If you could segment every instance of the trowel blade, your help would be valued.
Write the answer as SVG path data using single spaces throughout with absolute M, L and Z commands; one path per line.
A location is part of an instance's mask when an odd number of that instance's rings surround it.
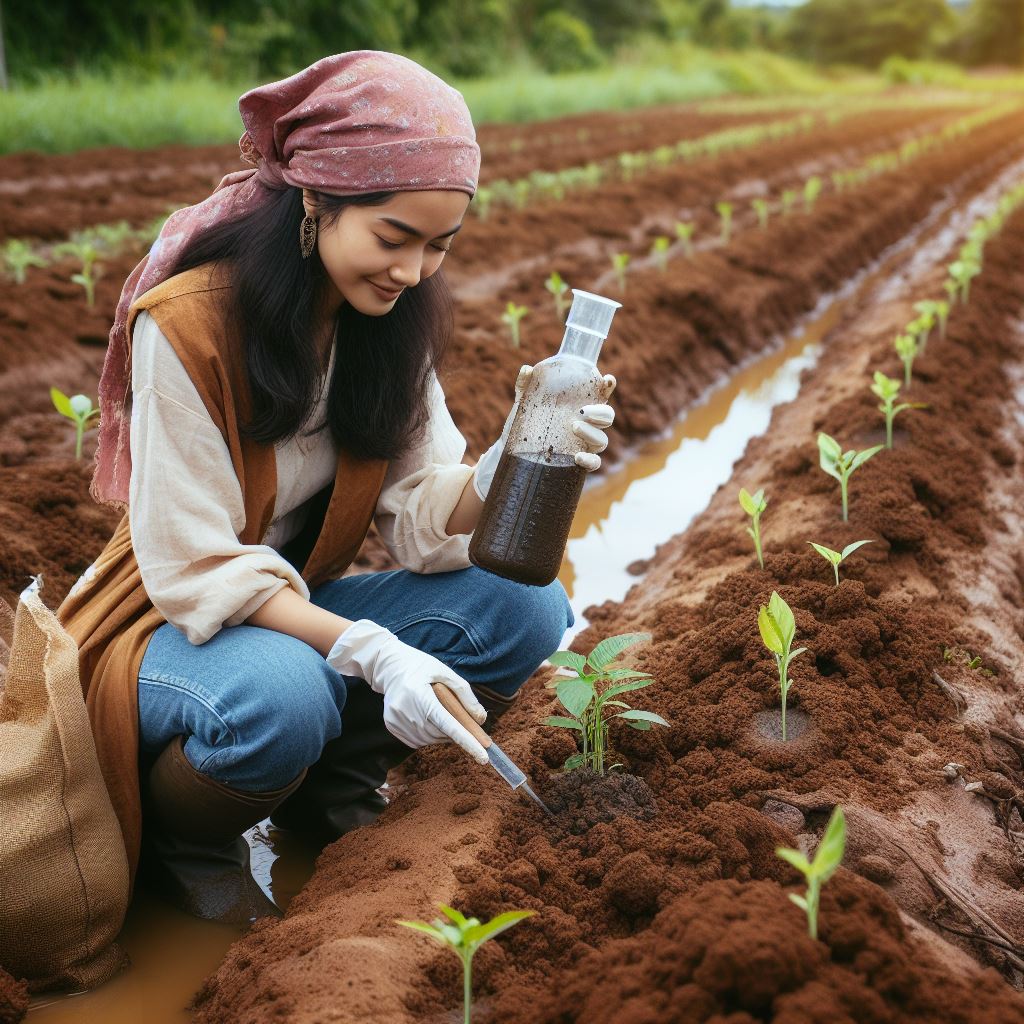
M 548 815 L 554 816 L 552 812 L 534 792 L 528 782 L 525 773 L 514 764 L 493 740 L 487 748 L 489 762 L 501 776 L 514 789 L 522 788 Z

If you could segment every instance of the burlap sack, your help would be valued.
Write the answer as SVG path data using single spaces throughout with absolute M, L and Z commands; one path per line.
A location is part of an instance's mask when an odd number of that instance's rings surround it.
M 127 965 L 127 955 L 114 943 L 127 909 L 129 886 L 125 851 L 117 821 L 102 778 L 78 676 L 78 653 L 74 642 L 40 598 L 40 576 L 20 596 L 16 613 L 0 599 L 0 964 L 16 977 L 28 978 L 33 991 L 56 987 L 93 988 Z

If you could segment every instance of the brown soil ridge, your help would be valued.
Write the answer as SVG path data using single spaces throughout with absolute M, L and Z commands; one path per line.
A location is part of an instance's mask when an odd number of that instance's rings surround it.
M 898 372 L 890 338 L 912 315 L 911 303 L 938 292 L 942 274 L 929 273 L 836 327 L 797 400 L 777 409 L 769 433 L 751 443 L 732 478 L 688 531 L 660 549 L 651 570 L 623 601 L 586 610 L 592 625 L 572 646 L 585 652 L 604 635 L 647 628 L 654 640 L 630 660 L 658 680 L 636 703 L 668 717 L 672 727 L 645 734 L 612 730 L 617 759 L 652 786 L 660 813 L 642 824 L 627 815 L 575 835 L 548 821 L 446 748 L 416 754 L 410 788 L 377 823 L 330 846 L 283 921 L 262 923 L 238 943 L 196 999 L 198 1021 L 319 1020 L 333 1008 L 348 1020 L 435 1021 L 459 1002 L 455 959 L 393 925 L 394 917 L 427 917 L 441 899 L 483 918 L 513 907 L 540 911 L 477 957 L 478 1019 L 506 1024 L 864 1021 L 1024 1021 L 1019 965 L 1024 924 L 1018 799 L 1024 786 L 1024 737 L 1015 717 L 1022 650 L 1019 521 L 1005 514 L 1020 499 L 1018 398 L 1024 355 L 1024 214 L 1018 213 L 990 243 L 968 307 L 954 311 L 946 341 L 933 337 L 916 366 L 912 397 L 930 408 L 903 415 L 899 445 L 866 464 L 852 480 L 850 524 L 838 521 L 838 486 L 818 469 L 814 435 L 821 428 L 852 447 L 875 443 L 880 418 L 868 388 L 871 368 Z M 778 706 L 777 673 L 756 632 L 757 608 L 776 588 L 795 610 L 798 640 L 811 650 L 795 664 L 790 704 L 810 717 L 811 728 L 791 746 L 765 739 L 755 717 Z M 819 943 L 808 940 L 800 912 L 785 899 L 798 878 L 772 851 L 780 843 L 812 848 L 833 805 L 846 807 L 850 828 L 845 865 L 823 891 Z M 548 776 L 573 749 L 567 734 L 536 725 L 554 705 L 542 671 L 500 727 L 497 739 L 546 794 Z M 767 487 L 764 571 L 754 561 L 735 498 L 740 485 Z M 838 547 L 865 536 L 875 540 L 845 564 L 839 588 L 807 539 Z M 991 677 L 941 653 L 952 645 L 980 654 Z M 942 768 L 953 761 L 966 767 L 950 781 Z M 966 782 L 981 781 L 988 796 L 966 790 Z

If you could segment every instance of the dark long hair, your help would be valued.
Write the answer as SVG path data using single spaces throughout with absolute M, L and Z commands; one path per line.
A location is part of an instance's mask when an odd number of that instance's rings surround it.
M 195 238 L 173 267 L 172 275 L 215 260 L 228 269 L 232 286 L 225 314 L 239 325 L 252 397 L 252 419 L 241 427 L 243 435 L 265 445 L 293 437 L 305 423 L 314 405 L 322 369 L 313 319 L 329 277 L 317 252 L 303 260 L 299 246 L 299 229 L 304 213 L 301 188 L 273 189 L 268 201 L 243 217 L 216 224 Z M 336 444 L 360 459 L 396 459 L 418 441 L 429 416 L 429 377 L 439 364 L 453 332 L 452 299 L 440 269 L 415 287 L 404 290 L 389 313 L 378 317 L 366 315 L 344 302 L 337 315 L 337 346 L 325 421 Z M 349 205 L 381 205 L 396 193 L 378 192 L 341 197 L 318 192 L 317 209 L 321 227 L 330 226 Z

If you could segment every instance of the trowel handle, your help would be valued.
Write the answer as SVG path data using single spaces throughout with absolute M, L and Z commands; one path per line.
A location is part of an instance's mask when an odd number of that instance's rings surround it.
M 442 705 L 486 750 L 492 742 L 490 737 L 472 717 L 452 691 L 442 683 L 431 683 L 435 694 Z

